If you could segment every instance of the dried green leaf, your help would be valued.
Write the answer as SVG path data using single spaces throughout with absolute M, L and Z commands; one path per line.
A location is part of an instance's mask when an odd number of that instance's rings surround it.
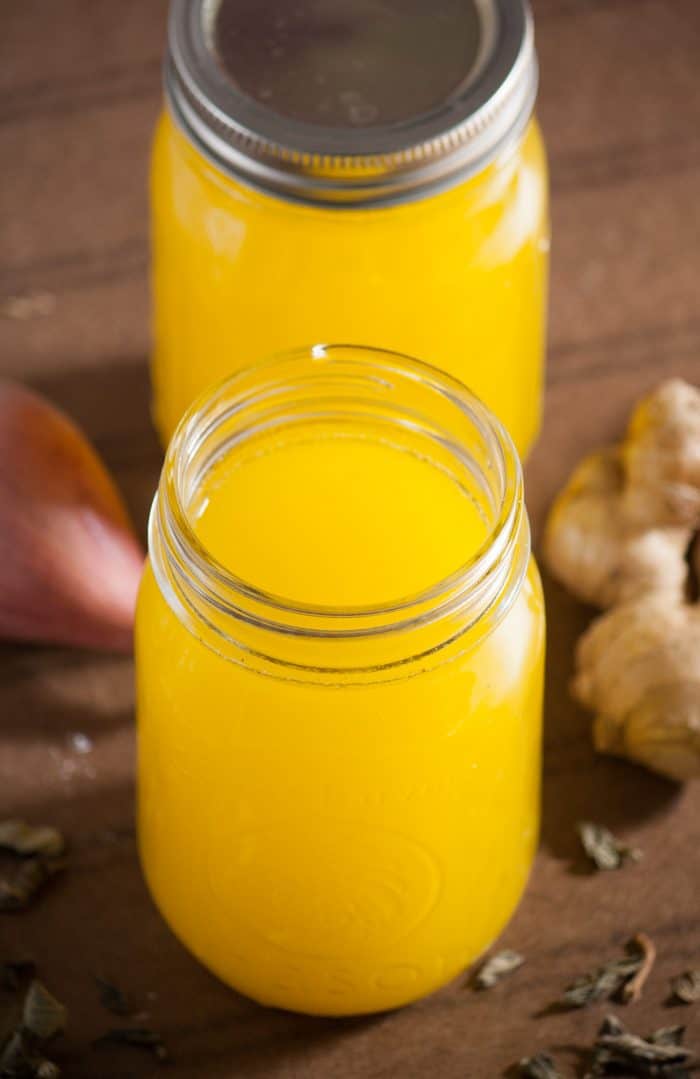
M 24 1079 L 35 1075 L 36 1069 L 34 1062 L 35 1056 L 34 1050 L 22 1029 L 21 1028 L 14 1030 L 5 1044 L 0 1055 L 0 1079 Z
M 648 1065 L 655 1065 L 657 1070 L 661 1067 L 665 1069 L 686 1065 L 692 1062 L 693 1056 L 690 1050 L 677 1045 L 656 1044 L 631 1033 L 625 1033 L 618 1035 L 602 1035 L 597 1044 L 606 1051 L 607 1058 L 611 1063 L 642 1068 L 642 1074 L 647 1074 L 649 1070 Z
M 639 996 L 643 983 L 651 968 L 656 953 L 651 942 L 645 934 L 639 934 L 628 942 L 627 948 L 630 954 L 601 966 L 593 971 L 582 976 L 566 989 L 561 1003 L 572 1008 L 584 1007 L 595 1002 L 620 996 L 625 1000 L 634 1000 Z M 632 991 L 626 991 L 630 985 Z
M 16 854 L 24 856 L 42 855 L 47 858 L 60 856 L 65 850 L 65 839 L 57 829 L 47 826 L 34 827 L 19 819 L 11 819 L 0 822 L 0 847 L 11 851 Z
M 44 1057 L 40 1047 L 24 1030 L 20 1029 L 12 1037 L 2 1053 L 0 1060 L 0 1079 L 59 1079 L 60 1070 L 56 1064 Z
M 527 1079 L 562 1079 L 560 1072 L 558 1072 L 551 1056 L 547 1053 L 541 1052 L 532 1057 L 522 1059 L 519 1064 L 519 1071 L 521 1075 Z
M 109 1030 L 93 1042 L 94 1047 L 99 1048 L 111 1045 L 126 1045 L 151 1050 L 159 1060 L 166 1061 L 169 1057 L 166 1047 L 160 1035 L 146 1028 L 120 1028 Z
M 618 869 L 628 862 L 639 862 L 643 856 L 641 850 L 632 847 L 617 839 L 607 828 L 588 821 L 583 821 L 576 826 L 585 852 L 598 869 L 605 871 Z
M 126 994 L 115 984 L 108 981 L 100 977 L 95 978 L 98 988 L 100 1002 L 105 1009 L 118 1016 L 126 1017 L 134 1014 L 135 1008 L 133 1004 Z
M 682 1044 L 685 1033 L 685 1028 L 682 1024 L 676 1026 L 660 1028 L 655 1031 L 649 1036 L 648 1041 L 657 1044 L 678 1046 Z
M 523 956 L 513 950 L 507 949 L 494 954 L 486 961 L 477 973 L 474 984 L 477 989 L 482 990 L 489 989 L 520 967 L 525 961 Z
M 671 983 L 672 991 L 674 998 L 683 1003 L 690 1004 L 700 1001 L 700 969 L 689 970 L 674 978 Z
M 22 862 L 12 877 L 0 880 L 0 913 L 14 913 L 26 909 L 34 900 L 49 880 L 66 865 L 60 858 L 31 857 Z
M 622 1073 L 629 1076 L 665 1076 L 669 1079 L 680 1079 L 688 1075 L 687 1068 L 694 1065 L 695 1059 L 692 1052 L 680 1044 L 683 1028 L 665 1028 L 648 1038 L 643 1038 L 627 1031 L 616 1017 L 609 1015 L 602 1025 L 596 1040 L 592 1075 L 602 1076 Z
M 30 985 L 24 1003 L 22 1021 L 24 1028 L 41 1042 L 45 1042 L 65 1028 L 67 1017 L 66 1009 L 46 988 L 40 981 L 34 980 Z
M 626 982 L 636 974 L 641 964 L 641 960 L 635 957 L 629 957 L 613 961 L 579 978 L 567 988 L 562 998 L 562 1003 L 573 1008 L 585 1007 L 592 1003 L 614 997 L 622 988 Z
M 621 1021 L 613 1014 L 608 1014 L 603 1020 L 598 1031 L 598 1036 L 607 1035 L 619 1035 L 625 1033 L 625 1028 Z
M 2 1038 L 2 1048 L 0 1054 L 0 1079 L 57 1079 L 60 1073 L 58 1067 L 45 1057 L 44 1045 L 65 1027 L 66 1019 L 66 1010 L 39 981 L 33 980 L 24 994 L 20 996 L 16 1006 L 14 1000 L 9 1015 L 11 1025 L 5 1028 Z
M 36 1079 L 60 1079 L 60 1069 L 53 1061 L 45 1060 L 40 1063 L 36 1072 Z

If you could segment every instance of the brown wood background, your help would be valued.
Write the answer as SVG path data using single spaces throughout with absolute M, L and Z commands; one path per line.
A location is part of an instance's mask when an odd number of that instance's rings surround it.
M 590 1040 L 604 1010 L 542 1016 L 569 977 L 616 953 L 632 930 L 646 928 L 658 944 L 660 959 L 643 1001 L 623 1016 L 640 1031 L 685 1019 L 700 1049 L 700 1013 L 666 1006 L 669 976 L 700 960 L 700 785 L 679 789 L 629 765 L 593 756 L 586 718 L 571 705 L 566 690 L 575 638 L 588 613 L 547 583 L 550 631 L 542 846 L 526 898 L 503 940 L 528 956 L 525 968 L 491 994 L 475 995 L 460 982 L 400 1013 L 358 1021 L 320 1021 L 262 1009 L 223 988 L 177 944 L 149 902 L 137 865 L 133 823 L 132 668 L 126 659 L 7 646 L 0 653 L 0 813 L 60 824 L 72 845 L 71 867 L 30 914 L 0 919 L 0 958 L 33 955 L 47 983 L 70 1007 L 70 1026 L 59 1052 L 67 1076 L 143 1077 L 158 1070 L 150 1057 L 135 1050 L 92 1051 L 89 1041 L 114 1021 L 97 1004 L 92 977 L 97 972 L 116 979 L 140 1000 L 172 1049 L 174 1077 L 309 1079 L 494 1078 L 525 1052 L 555 1045 L 569 1075 L 582 1074 L 576 1047 Z M 699 0 L 534 0 L 543 79 L 539 109 L 551 152 L 554 238 L 547 412 L 543 435 L 527 469 L 529 503 L 536 530 L 554 492 L 583 451 L 618 436 L 633 399 L 671 372 L 700 381 L 700 9 Z M 1 0 L 0 31 L 0 306 L 10 297 L 43 290 L 56 297 L 52 314 L 25 320 L 0 317 L 0 370 L 42 389 L 83 424 L 116 474 L 142 530 L 160 458 L 148 417 L 147 161 L 150 133 L 157 113 L 166 0 Z M 600 819 L 643 846 L 645 862 L 620 874 L 588 875 L 572 827 L 582 815 Z M 89 735 L 94 749 L 82 756 L 71 747 L 74 731 Z

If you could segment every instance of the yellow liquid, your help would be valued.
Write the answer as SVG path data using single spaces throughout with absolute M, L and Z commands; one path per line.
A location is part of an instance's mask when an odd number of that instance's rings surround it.
M 154 320 L 154 413 L 163 440 L 167 442 L 184 410 L 207 385 L 276 352 L 319 342 L 347 342 L 394 350 L 429 361 L 467 384 L 505 424 L 522 455 L 535 439 L 540 420 L 544 350 L 548 244 L 547 171 L 542 139 L 534 120 L 520 144 L 478 175 L 446 191 L 394 206 L 349 210 L 292 203 L 248 188 L 212 167 L 174 126 L 166 113 L 159 126 L 154 147 L 151 188 Z
M 367 683 L 339 676 L 327 684 L 283 669 L 273 678 L 216 653 L 216 640 L 199 641 L 169 608 L 150 568 L 144 577 L 137 620 L 140 826 L 141 857 L 154 898 L 177 934 L 197 956 L 229 984 L 263 1003 L 319 1014 L 351 1014 L 386 1009 L 416 999 L 451 979 L 493 941 L 513 910 L 524 886 L 537 842 L 544 611 L 537 572 L 533 563 L 515 603 L 491 632 L 470 647 L 470 632 L 445 655 L 404 677 L 400 669 Z M 195 530 L 213 557 L 255 586 L 293 600 L 333 606 L 389 603 L 424 589 L 458 568 L 482 546 L 489 530 L 474 500 L 446 471 L 388 441 L 321 431 L 313 438 L 283 439 L 224 457 L 205 478 L 188 510 Z M 324 641 L 316 642 L 318 666 L 325 666 Z
M 263 590 L 309 604 L 341 607 L 388 604 L 426 589 L 459 568 L 486 540 L 488 528 L 475 503 L 446 472 L 391 444 L 344 435 L 280 446 L 236 465 L 227 459 L 209 475 L 195 506 L 196 532 L 214 558 Z M 437 503 L 440 515 L 440 531 L 426 508 Z

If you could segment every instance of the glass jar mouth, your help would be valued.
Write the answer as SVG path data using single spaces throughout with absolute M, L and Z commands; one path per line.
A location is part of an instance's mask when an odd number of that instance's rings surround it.
M 294 349 L 241 370 L 201 396 L 183 417 L 168 447 L 163 471 L 161 504 L 168 504 L 168 530 L 179 552 L 200 579 L 208 579 L 210 587 L 232 597 L 253 603 L 268 625 L 297 632 L 313 632 L 313 622 L 320 632 L 343 636 L 396 629 L 416 619 L 437 618 L 445 610 L 454 608 L 484 582 L 506 553 L 523 511 L 522 476 L 518 455 L 504 427 L 463 384 L 430 365 L 392 351 L 343 344 L 317 345 L 308 348 Z M 391 389 L 397 379 L 407 380 L 440 397 L 464 416 L 488 445 L 492 478 L 498 486 L 496 511 L 485 541 L 464 563 L 426 588 L 387 603 L 341 606 L 305 603 L 263 589 L 241 577 L 214 557 L 193 529 L 187 504 L 194 480 L 186 475 L 193 459 L 222 427 L 252 407 L 269 406 L 289 389 L 289 368 L 302 362 L 308 369 L 294 380 L 296 386 L 313 383 L 316 376 L 342 364 L 345 383 L 350 375 L 376 387 Z M 205 452 L 194 477 L 196 485 L 221 451 Z M 403 416 L 403 423 L 415 421 L 417 417 Z
M 389 670 L 401 668 L 398 678 L 424 669 L 474 645 L 497 625 L 518 596 L 528 567 L 530 548 L 529 527 L 524 507 L 521 465 L 509 435 L 487 408 L 461 383 L 436 368 L 394 352 L 359 346 L 321 344 L 284 353 L 240 371 L 204 394 L 182 419 L 169 446 L 149 523 L 151 563 L 161 593 L 184 627 L 218 654 L 263 673 L 333 685 L 351 676 L 361 681 L 387 678 Z M 466 478 L 471 497 L 480 499 L 490 527 L 486 541 L 464 564 L 422 590 L 387 603 L 352 606 L 330 606 L 301 602 L 260 589 L 217 560 L 197 535 L 188 512 L 205 476 L 223 456 L 255 434 L 284 430 L 285 440 L 293 424 L 319 420 L 334 432 L 348 417 L 374 433 L 389 423 L 393 440 L 400 436 L 430 449 L 429 463 L 445 468 L 457 483 Z

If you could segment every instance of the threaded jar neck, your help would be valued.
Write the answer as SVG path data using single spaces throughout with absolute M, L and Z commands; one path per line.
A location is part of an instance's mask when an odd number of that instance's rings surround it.
M 163 596 L 188 630 L 219 654 L 265 674 L 330 683 L 390 679 L 423 670 L 476 643 L 495 626 L 517 596 L 527 568 L 530 546 L 520 464 L 509 436 L 488 409 L 459 382 L 426 365 L 394 353 L 359 347 L 318 345 L 245 369 L 202 397 L 183 418 L 169 446 L 150 519 L 149 540 L 152 565 Z M 272 433 L 277 439 L 321 425 L 340 434 L 361 430 L 429 460 L 467 490 L 487 525 L 487 538 L 480 548 L 451 573 L 420 592 L 376 605 L 332 607 L 268 593 L 214 558 L 194 531 L 191 507 L 212 468 L 225 457 Z M 436 520 L 436 544 L 440 542 L 440 523 Z

